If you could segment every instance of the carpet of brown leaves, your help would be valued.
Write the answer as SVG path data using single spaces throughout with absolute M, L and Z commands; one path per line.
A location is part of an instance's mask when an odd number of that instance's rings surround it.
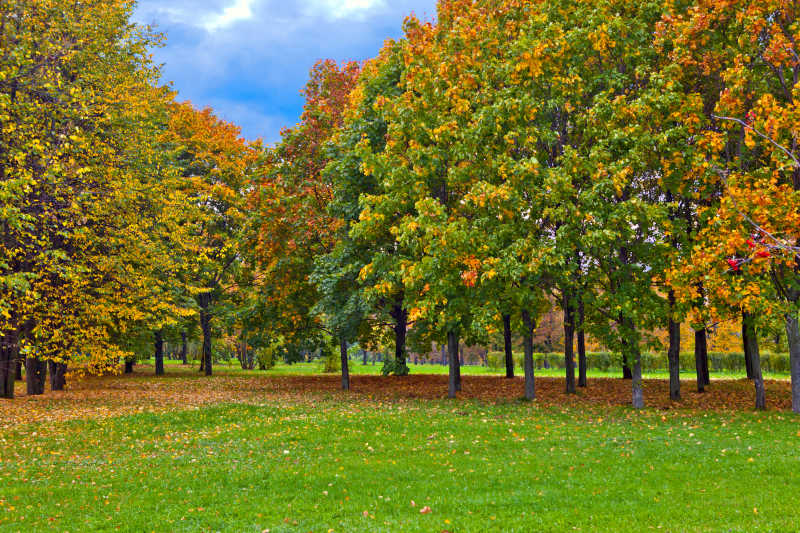
M 147 369 L 142 367 L 134 375 L 72 378 L 65 392 L 48 392 L 41 396 L 25 396 L 22 384 L 18 382 L 18 398 L 11 400 L 0 400 L 0 428 L 5 429 L 24 423 L 61 421 L 75 419 L 95 419 L 139 413 L 198 408 L 204 405 L 229 402 L 258 403 L 267 401 L 312 402 L 327 397 L 347 398 L 357 401 L 402 401 L 412 399 L 445 399 L 447 394 L 447 375 L 415 375 L 404 377 L 352 376 L 352 389 L 348 394 L 340 391 L 340 378 L 335 375 L 291 376 L 271 376 L 222 373 L 209 379 L 186 371 L 178 371 L 168 376 L 156 377 L 144 373 Z M 672 409 L 751 410 L 753 405 L 753 386 L 747 379 L 737 380 L 714 380 L 705 393 L 698 394 L 693 381 L 682 381 L 682 401 L 670 402 L 667 380 L 644 380 L 645 403 L 649 408 Z M 629 405 L 631 382 L 620 379 L 590 379 L 586 389 L 580 389 L 576 395 L 565 395 L 563 378 L 536 378 L 537 403 L 546 406 L 562 405 L 603 407 Z M 493 376 L 464 376 L 459 398 L 492 402 L 517 400 L 522 396 L 523 382 L 521 378 L 509 379 Z M 766 381 L 768 410 L 790 410 L 790 383 L 786 381 Z

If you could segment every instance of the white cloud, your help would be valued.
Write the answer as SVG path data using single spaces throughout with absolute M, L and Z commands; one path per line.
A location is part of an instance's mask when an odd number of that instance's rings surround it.
M 203 21 L 202 25 L 207 31 L 212 32 L 225 28 L 238 21 L 247 20 L 253 17 L 253 12 L 252 8 L 256 0 L 234 0 L 233 4 L 225 8 L 222 13 L 207 16 Z
M 309 0 L 305 13 L 312 16 L 322 14 L 328 18 L 337 19 L 342 19 L 348 17 L 365 15 L 368 12 L 386 8 L 386 0 Z

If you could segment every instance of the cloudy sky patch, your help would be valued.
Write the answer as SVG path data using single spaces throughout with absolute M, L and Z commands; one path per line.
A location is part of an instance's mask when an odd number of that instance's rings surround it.
M 167 35 L 167 46 L 153 51 L 156 61 L 164 64 L 163 77 L 165 82 L 172 82 L 181 100 L 190 100 L 199 107 L 212 106 L 220 117 L 240 124 L 247 139 L 263 138 L 269 144 L 278 140 L 280 128 L 296 124 L 302 109 L 303 100 L 300 92 L 307 81 L 309 70 L 317 60 L 329 58 L 339 61 L 362 60 L 375 56 L 386 38 L 400 38 L 403 19 L 412 12 L 427 20 L 435 15 L 435 0 L 140 0 L 134 17 L 138 22 L 153 24 Z

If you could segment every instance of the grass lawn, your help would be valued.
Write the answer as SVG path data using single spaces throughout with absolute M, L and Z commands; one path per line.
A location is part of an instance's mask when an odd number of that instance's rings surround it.
M 659 528 L 669 531 L 792 531 L 800 522 L 796 496 L 800 491 L 800 418 L 785 412 L 704 412 L 683 409 L 633 411 L 624 407 L 550 406 L 511 401 L 488 404 L 473 400 L 383 401 L 333 394 L 312 399 L 270 400 L 254 405 L 224 403 L 194 409 L 62 422 L 56 419 L 14 427 L 0 435 L 0 531 L 250 531 L 254 532 L 449 531 L 639 531 Z

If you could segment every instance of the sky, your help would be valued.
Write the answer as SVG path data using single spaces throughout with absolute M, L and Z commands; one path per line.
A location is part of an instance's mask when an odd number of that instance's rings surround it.
M 303 98 L 300 93 L 308 78 L 309 70 L 318 59 L 332 58 L 338 61 L 363 60 L 376 56 L 385 39 L 401 37 L 403 19 L 412 12 L 425 21 L 434 17 L 436 0 L 140 0 L 133 19 L 141 23 L 154 25 L 168 36 L 166 45 L 153 51 L 155 63 L 163 63 L 163 80 L 172 83 L 181 100 L 190 100 L 198 107 L 211 106 L 221 118 L 241 125 L 244 137 L 251 140 L 261 138 L 268 143 L 277 142 L 281 128 L 295 126 L 302 111 Z

